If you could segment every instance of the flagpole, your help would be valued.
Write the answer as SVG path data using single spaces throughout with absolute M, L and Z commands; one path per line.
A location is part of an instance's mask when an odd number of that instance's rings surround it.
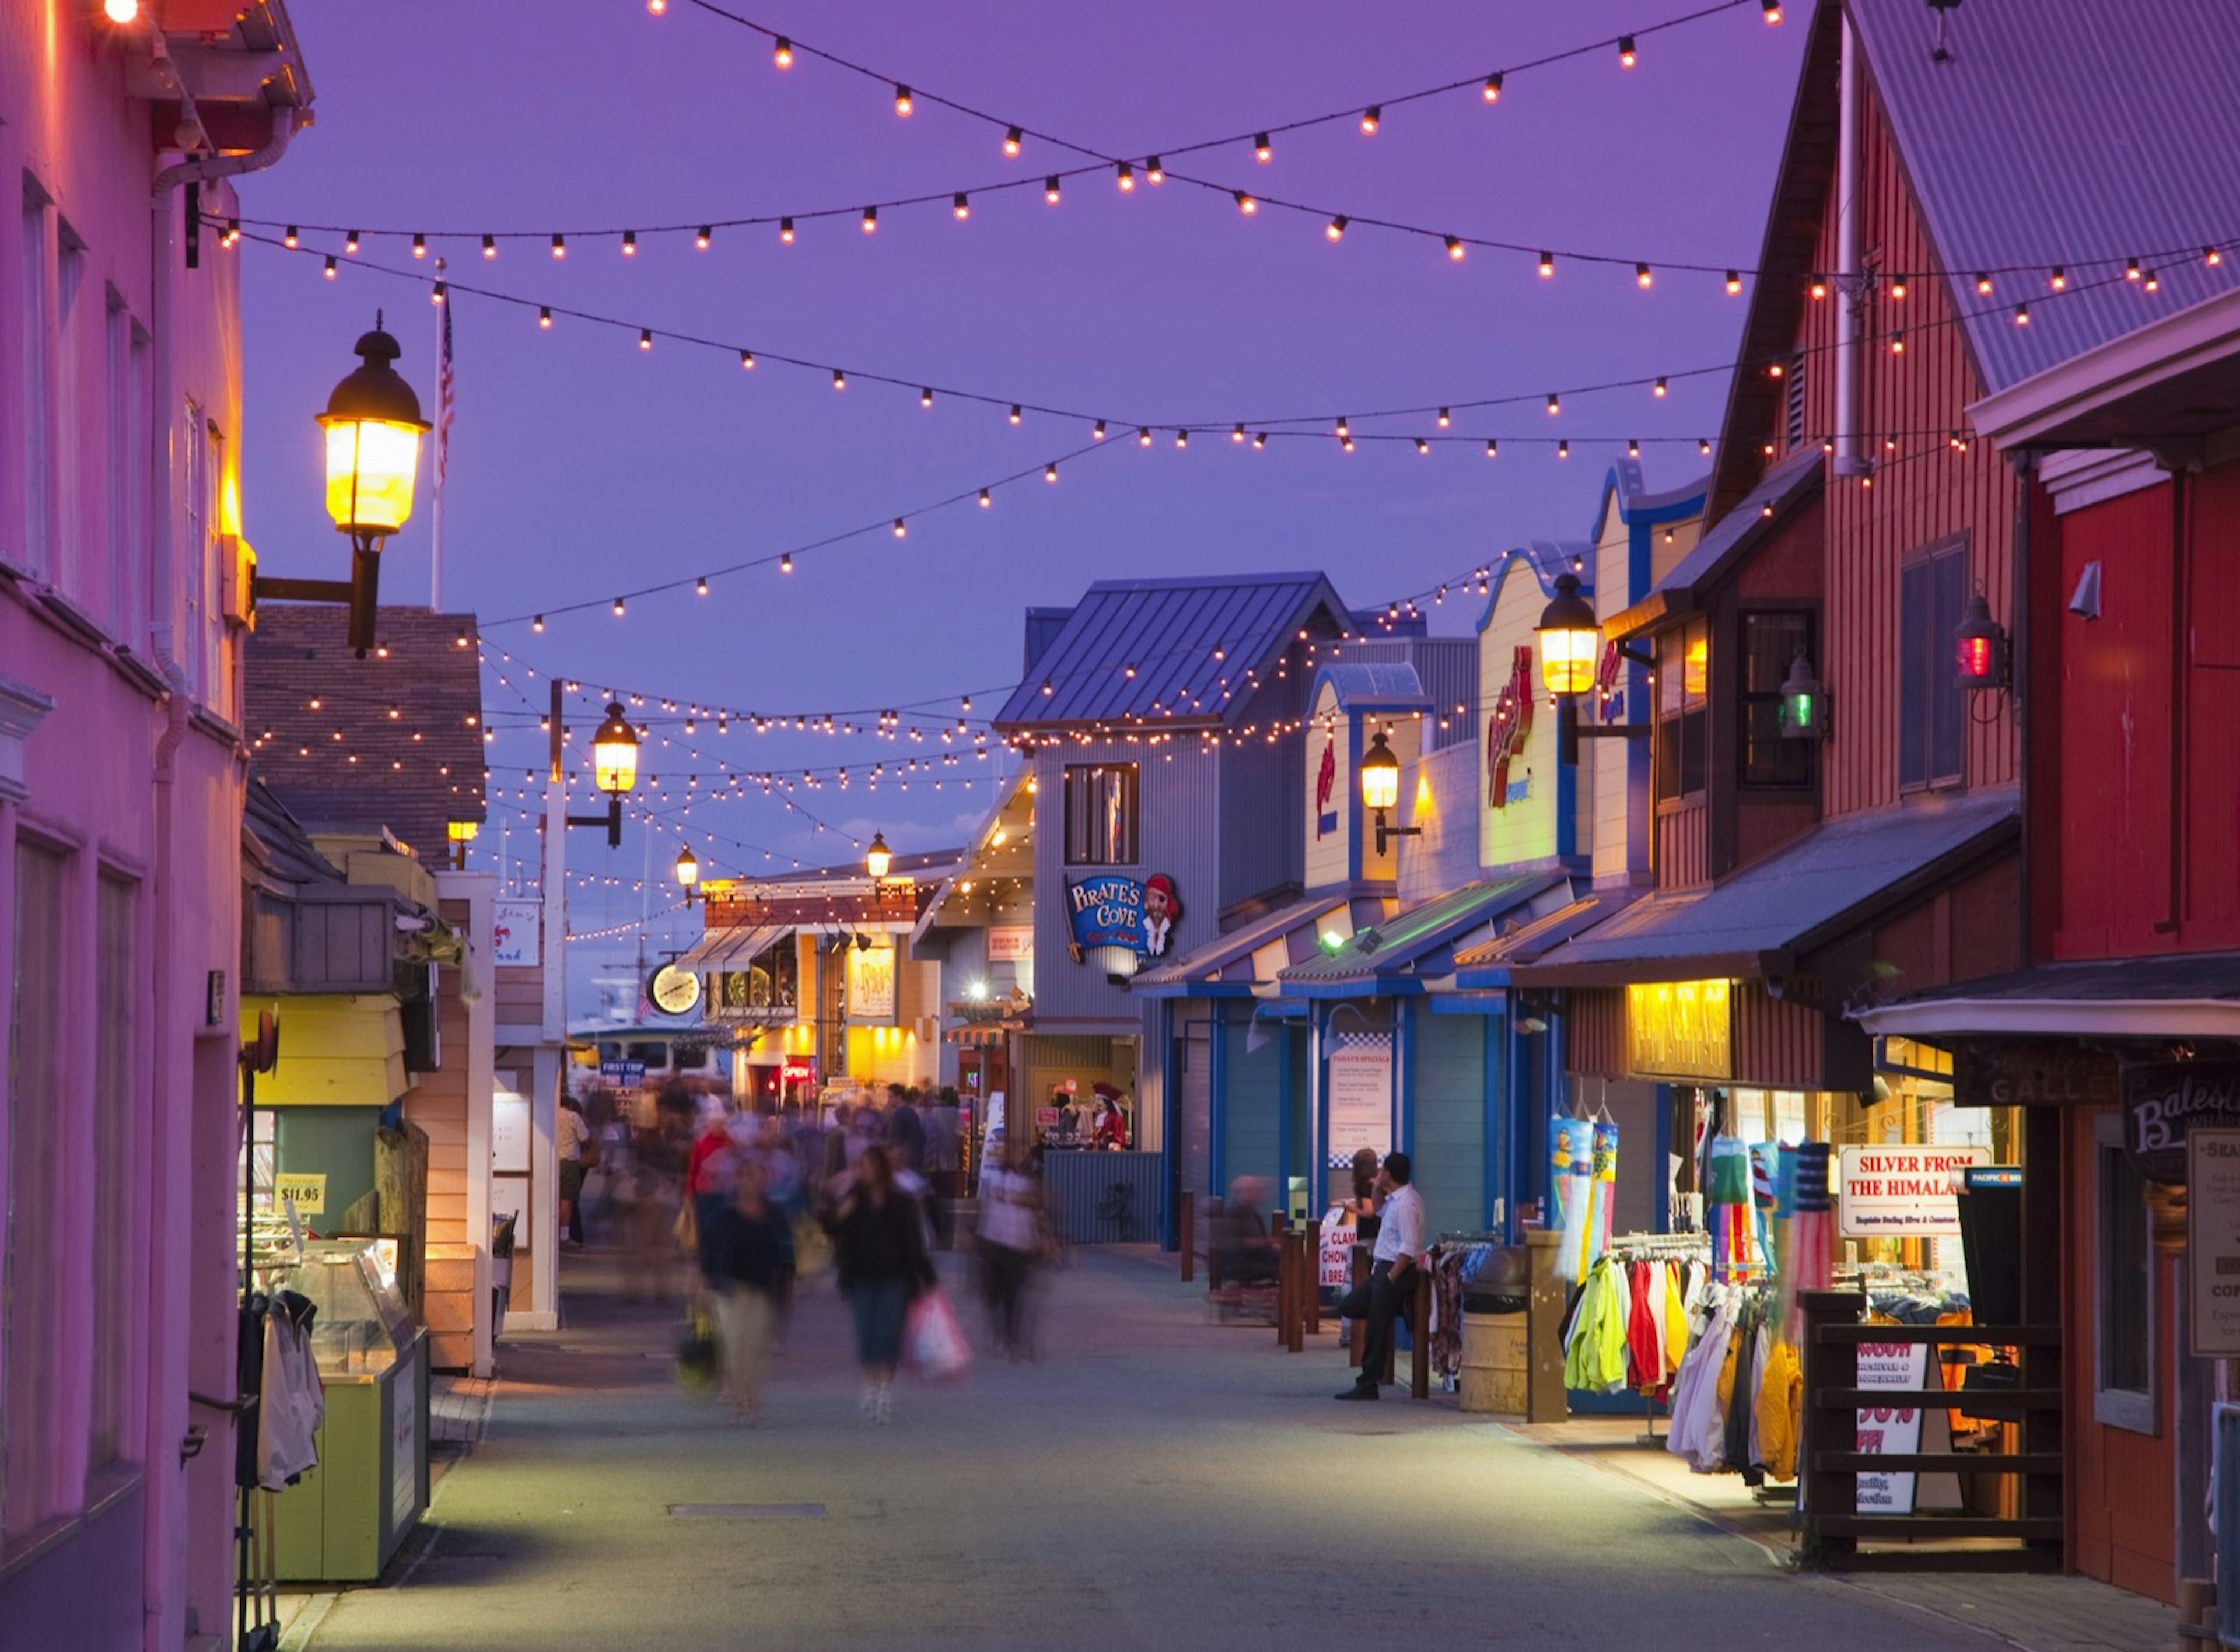
M 443 494 L 447 458 L 448 408 L 444 406 L 449 392 L 449 365 L 446 356 L 448 303 L 435 306 L 436 351 L 439 379 L 439 403 L 437 412 L 437 459 L 431 492 L 430 611 L 440 612 L 443 610 Z M 434 264 L 439 277 L 447 267 L 447 260 L 438 256 Z

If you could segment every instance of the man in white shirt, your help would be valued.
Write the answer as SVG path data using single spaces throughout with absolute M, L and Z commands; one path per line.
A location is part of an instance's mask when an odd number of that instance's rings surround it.
M 1341 1299 L 1337 1311 L 1349 1319 L 1364 1319 L 1367 1326 L 1361 1369 L 1355 1384 L 1335 1396 L 1341 1401 L 1372 1401 L 1379 1398 L 1379 1384 L 1393 1342 L 1393 1322 L 1411 1298 L 1424 1244 L 1423 1209 L 1420 1196 L 1411 1185 L 1412 1168 L 1407 1155 L 1395 1151 L 1384 1157 L 1377 1183 L 1379 1229 L 1372 1252 L 1372 1264 L 1369 1281 Z

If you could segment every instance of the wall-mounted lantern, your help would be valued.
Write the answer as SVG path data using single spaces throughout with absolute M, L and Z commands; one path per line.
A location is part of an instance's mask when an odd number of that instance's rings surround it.
M 1970 596 L 1956 634 L 1956 679 L 1961 687 L 1971 689 L 2000 689 L 2010 683 L 2010 663 L 2008 634 L 1990 616 L 1984 594 L 1979 590 Z
M 892 855 L 883 838 L 883 832 L 876 831 L 866 853 L 864 868 L 877 887 L 883 883 L 890 868 Z
M 1828 690 L 1818 679 L 1803 649 L 1798 647 L 1780 690 L 1779 717 L 1781 736 L 1785 739 L 1819 741 L 1826 737 L 1830 729 L 1830 712 Z
M 1387 853 L 1390 838 L 1421 835 L 1421 827 L 1391 827 L 1387 823 L 1387 811 L 1397 806 L 1400 767 L 1399 760 L 1390 749 L 1385 734 L 1380 730 L 1374 736 L 1370 749 L 1363 756 L 1358 768 L 1363 803 L 1375 812 L 1375 852 L 1380 858 Z
M 1581 737 L 1643 738 L 1651 731 L 1650 723 L 1602 723 L 1583 728 L 1578 719 L 1577 698 L 1595 686 L 1601 662 L 1602 644 L 1600 628 L 1591 603 L 1580 594 L 1580 580 L 1568 570 L 1557 577 L 1555 596 L 1546 607 L 1536 629 L 1543 686 L 1555 699 L 1558 715 L 1558 760 L 1561 764 L 1577 765 Z M 1617 646 L 1621 656 L 1653 669 L 1654 660 L 1621 643 Z
M 684 902 L 689 907 L 697 897 L 700 870 L 696 858 L 688 846 L 681 849 L 674 867 L 675 880 L 683 890 Z

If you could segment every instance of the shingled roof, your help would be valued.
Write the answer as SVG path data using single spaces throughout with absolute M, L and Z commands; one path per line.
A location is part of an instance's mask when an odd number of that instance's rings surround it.
M 447 849 L 447 823 L 485 820 L 483 730 L 476 616 L 400 607 L 380 610 L 381 648 L 360 661 L 345 642 L 346 616 L 340 608 L 270 603 L 260 607 L 246 654 L 244 724 L 266 785 L 310 831 L 387 829 L 430 863 L 440 863 Z

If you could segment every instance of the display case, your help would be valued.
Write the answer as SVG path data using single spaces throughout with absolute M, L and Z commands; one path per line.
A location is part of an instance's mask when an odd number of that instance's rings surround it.
M 282 1580 L 345 1582 L 377 1579 L 426 1507 L 429 1492 L 429 1344 L 397 1286 L 394 1239 L 350 1238 L 307 1241 L 297 1267 L 276 1282 L 317 1304 L 311 1342 L 324 1394 L 325 1418 L 317 1437 L 318 1465 L 275 1500 L 277 1573 Z

